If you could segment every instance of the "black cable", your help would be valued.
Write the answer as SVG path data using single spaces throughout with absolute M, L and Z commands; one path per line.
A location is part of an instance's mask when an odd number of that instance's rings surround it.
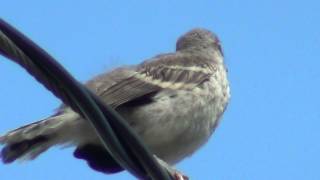
M 108 151 L 117 162 L 135 176 L 140 179 L 149 179 L 170 180 L 172 178 L 157 162 L 135 133 L 130 128 L 123 118 L 115 111 L 107 105 L 104 104 L 99 98 L 73 78 L 70 74 L 47 53 L 33 42 L 0 18 L 0 53 L 19 64 L 55 95 L 86 119 L 87 119 L 94 128 Z

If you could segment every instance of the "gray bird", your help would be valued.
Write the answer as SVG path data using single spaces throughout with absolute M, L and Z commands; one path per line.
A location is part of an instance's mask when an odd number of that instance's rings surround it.
M 228 103 L 230 96 L 226 68 L 223 61 L 223 54 L 219 40 L 216 35 L 207 30 L 198 28 L 190 31 L 179 38 L 176 44 L 176 52 L 158 55 L 135 66 L 121 67 L 100 75 L 85 83 L 88 88 L 123 116 L 143 141 L 157 157 L 172 165 L 191 155 L 207 141 L 215 129 Z M 57 145 L 75 145 L 74 157 L 86 160 L 89 166 L 95 170 L 105 173 L 115 173 L 123 170 L 111 157 L 102 145 L 94 131 L 85 119 L 83 119 L 69 107 L 62 105 L 55 114 L 47 118 L 19 128 L 0 137 L 0 144 L 4 145 L 1 154 L 1 158 L 4 163 L 10 163 L 18 159 L 23 160 L 32 160 L 51 147 Z

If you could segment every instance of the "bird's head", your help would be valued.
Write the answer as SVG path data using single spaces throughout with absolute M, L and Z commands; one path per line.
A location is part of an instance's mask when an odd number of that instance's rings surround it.
M 208 30 L 201 28 L 196 28 L 186 33 L 179 38 L 176 44 L 176 49 L 177 51 L 188 50 L 210 50 L 219 51 L 222 56 L 223 54 L 222 49 L 218 37 L 213 33 Z

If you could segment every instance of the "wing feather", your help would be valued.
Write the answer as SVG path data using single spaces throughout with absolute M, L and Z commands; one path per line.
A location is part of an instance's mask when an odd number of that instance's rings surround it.
M 163 56 L 158 56 L 152 60 L 143 63 L 134 69 L 130 69 L 131 73 L 127 73 L 124 68 L 122 73 L 115 71 L 104 75 L 104 77 L 100 77 L 100 80 L 96 80 L 95 84 L 100 84 L 100 88 L 95 87 L 97 90 L 97 94 L 108 104 L 115 108 L 123 104 L 147 95 L 153 95 L 162 89 L 191 89 L 197 86 L 203 82 L 209 79 L 214 72 L 211 64 L 204 60 L 195 61 L 195 57 L 172 54 L 168 54 Z M 113 85 L 105 85 L 105 83 L 99 83 L 99 81 L 109 82 Z M 111 78 L 117 79 L 113 81 L 107 80 Z

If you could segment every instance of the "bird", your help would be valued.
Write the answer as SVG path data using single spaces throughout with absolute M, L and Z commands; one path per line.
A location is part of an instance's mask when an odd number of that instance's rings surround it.
M 176 42 L 176 48 L 174 52 L 160 54 L 145 60 L 140 64 L 128 66 L 122 66 L 96 76 L 85 83 L 86 87 L 100 98 L 104 103 L 109 105 L 121 115 L 151 151 L 155 155 L 170 165 L 174 165 L 192 154 L 208 141 L 219 123 L 228 105 L 230 97 L 230 90 L 227 75 L 227 68 L 224 61 L 224 56 L 220 41 L 216 34 L 204 28 L 194 28 L 180 36 Z M 62 104 L 51 116 L 8 132 L 0 137 L 1 150 L 0 157 L 3 163 L 8 164 L 18 160 L 33 160 L 51 147 L 69 145 L 76 147 L 73 153 L 75 158 L 85 160 L 91 169 L 107 174 L 117 173 L 124 170 L 111 156 L 105 149 L 93 129 L 86 120 L 66 105 Z

